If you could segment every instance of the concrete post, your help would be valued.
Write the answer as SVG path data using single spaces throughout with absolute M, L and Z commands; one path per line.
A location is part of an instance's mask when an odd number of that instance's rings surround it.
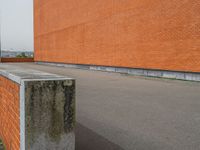
M 46 73 L 34 70 L 24 70 L 20 68 L 12 67 L 5 65 L 0 65 L 0 76 L 4 77 L 14 83 L 18 85 L 20 89 L 19 98 L 19 107 L 20 115 L 19 113 L 20 139 L 20 150 L 71 150 L 75 150 L 75 136 L 74 132 L 75 122 L 75 80 L 70 78 L 65 77 Z M 10 147 L 10 142 L 13 146 L 13 140 L 9 140 L 7 145 Z M 7 136 L 6 139 L 10 139 Z M 5 82 L 8 83 L 8 81 Z

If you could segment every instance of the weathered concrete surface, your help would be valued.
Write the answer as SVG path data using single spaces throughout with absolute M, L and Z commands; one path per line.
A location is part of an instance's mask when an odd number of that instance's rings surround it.
M 25 120 L 26 126 L 25 133 L 26 149 L 29 150 L 40 150 L 38 149 L 45 150 L 74 150 L 75 136 L 73 132 L 75 125 L 75 82 L 71 80 L 59 80 L 55 81 L 25 81 L 25 113 L 26 113 L 25 117 L 26 121 Z
M 69 76 L 75 78 L 77 82 L 77 120 L 78 122 L 76 132 L 76 150 L 158 150 L 200 150 L 200 83 L 171 80 L 168 80 L 121 75 L 120 74 L 74 69 L 45 66 L 28 63 L 26 64 L 18 64 L 26 68 L 38 69 L 40 70 Z
M 0 64 L 0 75 L 3 76 L 20 85 L 20 125 L 20 150 L 75 150 L 75 136 L 74 132 L 75 124 L 75 80 L 67 77 L 35 70 L 33 69 L 26 69 L 12 65 Z
M 54 74 L 36 70 L 27 68 L 25 69 L 21 67 L 18 67 L 14 65 L 0 64 L 0 75 L 1 75 L 17 83 L 22 84 L 20 83 L 24 80 L 30 81 L 31 80 L 60 80 L 69 79 L 69 80 L 72 78 L 66 78 L 68 77 L 58 75 L 54 73 Z

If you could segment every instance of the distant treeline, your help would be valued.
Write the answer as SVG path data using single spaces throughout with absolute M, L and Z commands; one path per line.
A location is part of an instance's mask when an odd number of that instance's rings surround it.
M 1 52 L 1 56 L 4 57 L 10 58 L 14 57 L 21 58 L 28 58 L 33 57 L 33 52 L 27 51 L 8 51 L 4 50 Z

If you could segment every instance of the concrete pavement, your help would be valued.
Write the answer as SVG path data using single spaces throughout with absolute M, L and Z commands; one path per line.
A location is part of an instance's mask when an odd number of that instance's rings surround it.
M 77 118 L 76 141 L 76 150 L 200 150 L 200 83 L 194 82 L 161 79 L 130 76 L 113 73 L 83 70 L 77 69 L 46 66 L 29 63 L 16 64 L 25 68 L 31 68 L 76 78 L 77 82 Z

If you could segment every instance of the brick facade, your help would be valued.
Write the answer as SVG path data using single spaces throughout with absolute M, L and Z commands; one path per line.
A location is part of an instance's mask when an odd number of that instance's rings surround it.
M 0 62 L 6 63 L 11 62 L 23 62 L 21 63 L 26 62 L 34 62 L 34 59 L 32 58 L 1 58 Z
M 106 66 L 157 69 L 183 71 L 200 72 L 200 0 L 174 0 L 170 1 L 156 0 L 70 0 L 34 0 L 35 46 L 35 61 L 52 62 L 79 64 L 90 64 Z
M 1 76 L 0 77 L 0 136 L 2 139 L 5 145 L 7 150 L 19 150 L 20 148 L 20 122 L 19 115 L 20 117 L 19 106 L 20 105 L 19 98 L 19 93 L 20 88 L 18 84 Z

